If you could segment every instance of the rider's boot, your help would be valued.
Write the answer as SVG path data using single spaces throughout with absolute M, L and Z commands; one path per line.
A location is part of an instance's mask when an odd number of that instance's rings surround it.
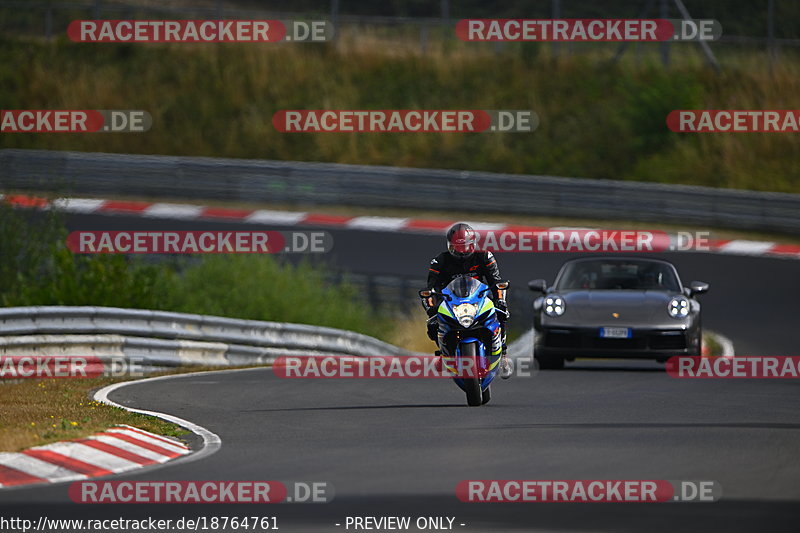
M 435 359 L 436 357 L 435 365 L 435 369 L 437 373 L 442 371 L 442 366 L 443 362 L 442 357 L 442 351 L 437 349 L 434 353 Z
M 513 366 L 511 362 L 507 356 L 507 347 L 504 341 L 502 347 L 502 352 L 500 364 L 500 377 L 505 380 L 511 377 L 513 373 Z

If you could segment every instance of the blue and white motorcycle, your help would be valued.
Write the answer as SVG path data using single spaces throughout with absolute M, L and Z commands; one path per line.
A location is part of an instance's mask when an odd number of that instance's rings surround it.
M 491 398 L 491 384 L 498 372 L 502 351 L 502 332 L 496 309 L 491 298 L 491 288 L 477 279 L 470 277 L 460 277 L 455 279 L 440 292 L 420 291 L 420 297 L 425 298 L 433 296 L 440 301 L 437 311 L 438 321 L 438 341 L 443 360 L 443 367 L 453 375 L 454 382 L 466 393 L 468 406 L 478 406 L 488 403 Z M 497 286 L 503 290 L 509 285 L 506 281 Z

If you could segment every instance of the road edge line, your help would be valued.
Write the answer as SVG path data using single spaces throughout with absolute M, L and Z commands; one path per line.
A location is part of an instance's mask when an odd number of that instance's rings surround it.
M 124 387 L 136 384 L 164 380 L 173 378 L 203 374 L 208 372 L 193 372 L 189 373 L 165 376 L 160 376 L 116 383 L 104 387 L 94 392 L 91 399 L 110 406 L 120 408 L 129 412 L 155 417 L 177 425 L 191 432 L 200 437 L 202 445 L 198 450 L 192 450 L 190 454 L 156 465 L 149 466 L 142 469 L 153 470 L 162 467 L 191 462 L 202 459 L 215 453 L 221 448 L 222 444 L 221 438 L 215 433 L 197 424 L 179 417 L 162 412 L 133 408 L 115 402 L 107 398 L 110 394 Z M 230 369 L 233 371 L 241 369 Z

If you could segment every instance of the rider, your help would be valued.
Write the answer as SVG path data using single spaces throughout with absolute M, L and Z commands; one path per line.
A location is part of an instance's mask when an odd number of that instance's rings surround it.
M 473 228 L 465 223 L 456 223 L 446 232 L 448 250 L 439 254 L 430 263 L 427 285 L 430 290 L 440 291 L 455 278 L 461 276 L 473 277 L 492 288 L 493 300 L 501 326 L 502 338 L 501 377 L 506 380 L 512 372 L 506 353 L 506 324 L 509 314 L 505 298 L 506 290 L 497 288 L 496 284 L 502 282 L 496 260 L 490 251 L 477 251 L 477 237 Z M 438 344 L 438 332 L 437 301 L 432 297 L 423 299 L 423 305 L 428 315 L 427 325 L 429 338 Z M 441 354 L 437 349 L 437 355 Z

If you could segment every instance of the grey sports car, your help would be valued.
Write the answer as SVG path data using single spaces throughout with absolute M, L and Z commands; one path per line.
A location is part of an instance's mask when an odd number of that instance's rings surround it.
M 542 369 L 562 369 L 565 361 L 577 357 L 628 358 L 646 358 L 664 361 L 672 355 L 700 355 L 702 338 L 700 303 L 695 299 L 696 295 L 707 292 L 709 285 L 695 280 L 684 288 L 674 266 L 667 261 L 634 257 L 593 257 L 569 260 L 562 266 L 552 287 L 548 288 L 544 279 L 532 280 L 528 285 L 531 290 L 542 294 L 534 301 L 535 357 Z

